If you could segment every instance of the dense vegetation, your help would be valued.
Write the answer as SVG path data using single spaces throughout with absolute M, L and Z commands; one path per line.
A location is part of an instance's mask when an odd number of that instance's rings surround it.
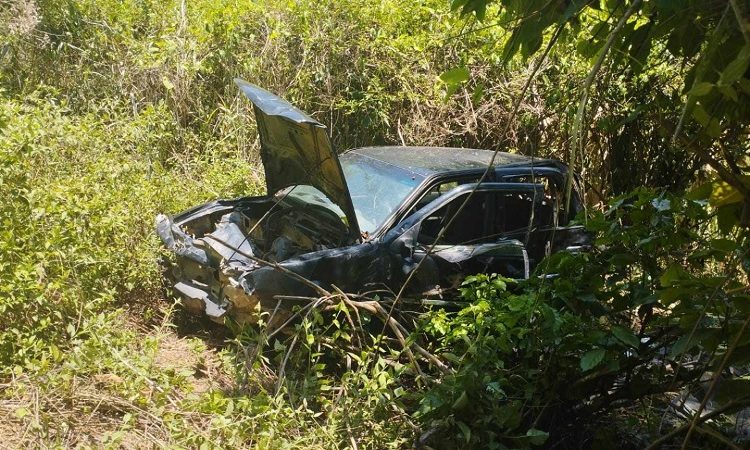
M 0 303 L 0 410 L 9 418 L 0 425 L 3 444 L 11 447 L 88 446 L 237 448 L 242 447 L 438 447 L 515 448 L 542 445 L 569 447 L 664 444 L 706 447 L 737 446 L 733 413 L 750 404 L 750 385 L 744 376 L 750 355 L 747 232 L 748 128 L 748 5 L 740 1 L 579 2 L 538 0 L 307 1 L 0 0 Z M 263 191 L 254 123 L 230 80 L 238 75 L 280 94 L 328 125 L 337 148 L 386 143 L 472 146 L 561 158 L 581 170 L 591 210 L 582 221 L 597 235 L 597 248 L 585 255 L 559 254 L 540 266 L 539 272 L 561 275 L 519 282 L 483 275 L 468 278 L 461 291 L 468 305 L 459 312 L 433 311 L 409 320 L 416 330 L 402 342 L 369 323 L 383 314 L 371 303 L 333 296 L 305 311 L 292 336 L 268 336 L 262 327 L 223 331 L 184 316 L 162 290 L 153 217 L 158 212 L 174 212 L 212 198 Z M 692 399 L 713 411 L 705 420 L 674 406 Z

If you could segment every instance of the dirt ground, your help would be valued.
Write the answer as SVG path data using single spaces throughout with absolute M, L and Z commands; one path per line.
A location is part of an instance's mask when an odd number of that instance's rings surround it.
M 137 348 L 113 349 L 120 361 L 115 365 L 123 371 L 118 374 L 108 372 L 106 368 L 100 373 L 68 374 L 66 380 L 47 385 L 44 378 L 33 379 L 24 374 L 0 386 L 6 393 L 0 401 L 0 445 L 0 449 L 41 448 L 96 448 L 107 447 L 140 449 L 171 446 L 169 430 L 150 401 L 158 394 L 167 398 L 166 411 L 179 415 L 199 429 L 201 421 L 210 420 L 204 415 L 184 410 L 180 404 L 183 400 L 197 397 L 211 390 L 229 390 L 233 382 L 220 369 L 220 360 L 216 346 L 218 338 L 204 328 L 188 323 L 175 325 L 165 320 L 162 326 L 148 325 L 134 321 L 125 325 L 137 329 L 139 341 L 156 340 L 156 349 L 153 355 L 151 367 L 136 367 L 127 352 L 145 350 Z M 177 387 L 154 381 L 160 373 L 182 377 L 183 382 Z M 135 394 L 128 385 L 134 379 L 145 380 L 143 389 Z M 49 376 L 60 376 L 54 368 Z

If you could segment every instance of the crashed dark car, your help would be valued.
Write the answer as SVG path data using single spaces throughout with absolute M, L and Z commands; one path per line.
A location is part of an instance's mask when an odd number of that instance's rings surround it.
M 568 211 L 563 199 L 568 168 L 560 162 L 499 152 L 485 180 L 477 185 L 492 159 L 493 151 L 461 148 L 384 146 L 353 149 L 336 155 L 324 126 L 274 94 L 239 79 L 237 85 L 253 105 L 258 129 L 268 195 L 213 201 L 173 216 L 158 215 L 156 229 L 162 241 L 175 255 L 169 275 L 175 291 L 181 296 L 187 308 L 215 319 L 228 315 L 241 322 L 256 321 L 260 312 L 274 310 L 280 298 L 311 297 L 317 293 L 300 276 L 326 289 L 336 288 L 346 292 L 397 291 L 422 260 L 418 273 L 413 274 L 405 292 L 413 297 L 445 296 L 457 287 L 466 274 L 485 272 L 526 279 L 541 259 L 553 252 L 588 245 L 588 237 L 580 226 L 567 226 L 574 215 L 582 208 L 576 184 Z

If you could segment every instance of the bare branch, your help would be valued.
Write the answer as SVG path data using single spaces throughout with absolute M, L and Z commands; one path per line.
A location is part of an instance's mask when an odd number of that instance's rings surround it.
M 711 412 L 701 416 L 697 415 L 695 421 L 696 425 L 705 422 L 729 411 L 750 405 L 750 398 L 745 398 L 744 400 L 738 401 L 731 401 L 719 408 Z M 660 447 L 664 443 L 677 436 L 688 429 L 692 424 L 692 422 L 683 425 L 664 436 L 652 442 L 645 450 L 654 450 Z

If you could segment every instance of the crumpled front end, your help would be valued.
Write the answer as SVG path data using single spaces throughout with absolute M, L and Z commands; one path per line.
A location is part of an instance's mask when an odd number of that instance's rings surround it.
M 183 297 L 186 307 L 193 312 L 205 314 L 218 322 L 227 314 L 240 323 L 256 322 L 261 311 L 272 311 L 277 303 L 276 296 L 280 294 L 303 296 L 310 294 L 310 288 L 276 266 L 288 266 L 285 271 L 308 275 L 317 268 L 328 268 L 308 255 L 317 254 L 324 258 L 328 253 L 348 243 L 348 230 L 341 218 L 323 204 L 314 201 L 307 197 L 299 198 L 284 195 L 280 197 L 252 197 L 226 201 L 217 201 L 198 207 L 172 218 L 160 214 L 156 219 L 156 231 L 165 246 L 175 254 L 175 261 L 168 276 L 172 279 L 174 290 Z M 273 319 L 278 321 L 286 313 L 281 313 Z
M 230 309 L 234 318 L 241 322 L 256 322 L 260 312 L 260 298 L 256 295 L 254 286 L 250 284 L 247 275 L 261 266 L 250 258 L 258 255 L 258 250 L 242 230 L 242 216 L 237 212 L 231 212 L 222 216 L 216 224 L 215 230 L 198 238 L 192 237 L 165 215 L 159 215 L 156 220 L 157 233 L 167 248 L 175 253 L 177 260 L 172 269 L 171 277 L 174 281 L 174 290 L 182 296 L 186 307 L 196 313 L 203 313 L 215 320 L 220 320 Z

